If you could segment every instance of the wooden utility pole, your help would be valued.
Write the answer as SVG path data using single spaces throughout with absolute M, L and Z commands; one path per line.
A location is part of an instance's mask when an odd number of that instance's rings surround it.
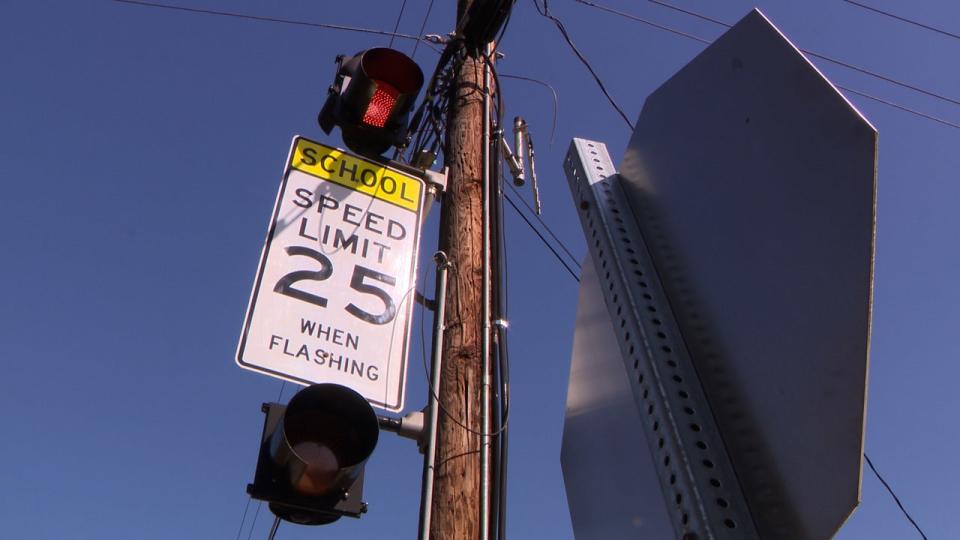
M 446 252 L 451 266 L 450 284 L 447 292 L 443 355 L 439 401 L 441 408 L 438 427 L 438 440 L 430 538 L 434 540 L 476 540 L 481 537 L 480 509 L 481 491 L 480 462 L 482 424 L 481 419 L 481 390 L 483 382 L 481 346 L 485 326 L 483 320 L 483 233 L 482 229 L 483 187 L 482 177 L 483 163 L 482 135 L 484 118 L 482 99 L 484 86 L 483 60 L 478 51 L 471 51 L 459 67 L 452 90 L 451 109 L 448 116 L 445 162 L 449 167 L 448 184 L 443 198 L 440 225 L 440 248 Z M 472 0 L 458 0 L 458 23 Z

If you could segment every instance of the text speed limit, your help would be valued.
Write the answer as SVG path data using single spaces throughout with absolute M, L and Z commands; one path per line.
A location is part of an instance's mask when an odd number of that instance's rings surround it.
M 353 388 L 375 405 L 391 411 L 402 410 L 410 318 L 415 283 L 420 217 L 424 188 L 422 180 L 306 139 L 296 138 L 279 193 L 238 349 L 237 362 L 243 367 L 303 384 L 333 382 Z

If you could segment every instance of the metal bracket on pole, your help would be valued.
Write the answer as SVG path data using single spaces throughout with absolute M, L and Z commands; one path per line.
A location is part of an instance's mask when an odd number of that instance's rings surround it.
M 378 419 L 379 425 L 382 430 L 395 432 L 398 436 L 416 441 L 422 454 L 426 441 L 427 430 L 425 424 L 425 416 L 423 411 L 413 411 L 399 418 L 378 415 Z
M 416 176 L 422 179 L 431 187 L 440 192 L 446 191 L 448 172 L 449 168 L 445 166 L 441 171 L 434 171 L 428 168 L 421 168 L 394 160 L 387 160 L 383 159 L 384 164 L 388 166 L 411 175 Z
M 563 163 L 603 293 L 605 303 L 616 333 L 621 356 L 654 462 L 661 489 L 677 538 L 720 539 L 757 539 L 752 518 L 691 358 L 630 205 L 623 191 L 617 172 L 603 143 L 575 138 Z
M 430 207 L 434 201 L 441 199 L 443 192 L 446 190 L 449 167 L 444 166 L 442 171 L 424 170 L 422 176 L 427 183 L 427 197 L 424 203 L 424 210 L 423 215 L 426 216 L 429 212 Z
M 393 160 L 382 160 L 386 165 L 404 172 L 418 177 L 424 180 L 426 184 L 427 193 L 424 202 L 424 209 L 422 214 L 425 219 L 428 214 L 433 202 L 441 198 L 443 192 L 446 191 L 449 168 L 445 166 L 441 171 L 434 171 L 427 168 L 423 169 Z
M 535 152 L 532 135 L 530 134 L 528 125 L 524 119 L 518 116 L 514 120 L 514 150 L 511 149 L 503 134 L 502 128 L 498 128 L 494 133 L 494 137 L 499 140 L 499 145 L 512 176 L 514 185 L 518 187 L 524 186 L 529 175 L 534 202 L 534 211 L 537 215 L 541 215 L 541 203 L 535 165 Z
M 445 166 L 442 171 L 425 170 L 423 175 L 428 184 L 439 193 L 441 193 L 446 190 L 449 167 Z
M 505 160 L 514 179 L 514 185 L 521 186 L 525 183 L 525 179 L 522 158 L 519 154 L 514 154 L 503 135 L 502 129 L 497 129 L 494 135 L 499 141 Z

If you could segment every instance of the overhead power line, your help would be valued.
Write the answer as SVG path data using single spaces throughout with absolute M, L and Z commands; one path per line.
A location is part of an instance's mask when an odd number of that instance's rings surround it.
M 927 537 L 918 524 L 907 511 L 891 487 L 880 474 L 873 464 L 869 457 L 864 452 L 865 461 L 892 497 L 902 512 L 914 527 L 924 540 L 927 540 Z
M 512 186 L 508 184 L 505 184 L 521 202 L 522 204 L 540 225 L 560 247 L 571 261 L 573 266 L 580 270 L 581 266 L 577 258 L 565 244 L 530 206 L 517 190 Z
M 407 0 L 403 0 L 401 6 L 400 10 L 398 14 L 393 32 L 395 34 L 399 28 L 402 18 L 406 6 Z M 387 48 L 392 48 L 394 40 L 396 35 L 392 35 L 389 43 Z
M 953 128 L 960 129 L 960 124 L 954 123 L 947 120 L 930 115 L 895 103 L 866 93 L 848 88 L 843 86 L 837 85 L 837 88 L 860 96 L 901 110 L 921 117 Z
M 240 540 L 241 535 L 247 514 L 252 498 L 247 497 L 246 505 L 241 518 L 240 525 L 236 538 L 236 540 Z
M 251 540 L 253 531 L 259 514 L 262 507 L 263 501 L 259 501 L 248 533 L 247 540 Z
M 222 11 L 194 8 L 136 0 L 113 0 L 114 2 L 153 8 L 173 10 L 192 13 L 222 16 L 262 22 L 268 22 L 302 26 L 347 31 L 371 34 L 389 36 L 420 41 L 428 41 L 422 37 L 399 33 L 351 26 L 303 21 Z
M 705 44 L 710 44 L 709 40 L 675 29 L 665 26 L 629 13 L 591 2 L 587 0 L 576 0 L 577 2 L 599 10 L 608 12 L 655 28 L 673 33 L 699 42 Z
M 909 83 L 904 82 L 859 66 L 825 55 L 805 49 L 799 48 L 803 53 L 840 66 L 884 81 L 955 105 L 960 105 L 960 100 L 931 91 Z M 660 0 L 647 0 L 650 2 L 681 13 L 688 15 L 728 28 L 732 26 L 731 24 L 711 18 L 693 11 L 681 8 Z M 590 5 L 586 0 L 575 0 L 578 2 Z
M 547 241 L 543 235 L 521 211 L 518 206 L 514 203 L 510 196 L 503 192 L 504 198 L 536 235 L 541 241 L 551 252 L 557 260 L 579 284 L 580 279 L 576 273 L 563 259 L 554 247 Z
M 944 30 L 910 19 L 858 2 L 851 0 L 842 0 L 855 6 L 868 10 L 899 21 L 907 23 L 914 26 L 960 40 L 960 35 Z
M 899 86 L 954 104 L 960 105 L 960 100 L 956 100 L 885 76 L 817 53 L 800 49 L 804 53 L 821 59 L 874 77 Z M 710 43 L 709 41 L 694 35 L 649 21 L 640 17 L 585 0 L 574 0 L 578 3 L 604 11 L 678 35 L 706 44 Z M 951 127 L 960 129 L 960 125 L 913 109 L 896 103 L 845 87 L 836 86 L 844 90 L 935 122 Z M 730 24 L 657 0 L 647 0 L 653 3 L 729 28 Z
M 852 70 L 868 75 L 892 84 L 956 105 L 960 105 L 960 100 L 955 99 L 935 92 L 929 91 L 917 86 L 897 80 L 845 62 L 822 55 L 808 50 L 800 49 L 803 53 Z
M 434 4 L 434 0 L 430 0 L 429 4 L 423 19 L 420 29 L 419 33 L 421 36 L 423 35 L 431 12 Z M 411 54 L 411 58 L 415 58 L 416 52 L 421 40 L 418 40 L 415 44 L 413 50 Z

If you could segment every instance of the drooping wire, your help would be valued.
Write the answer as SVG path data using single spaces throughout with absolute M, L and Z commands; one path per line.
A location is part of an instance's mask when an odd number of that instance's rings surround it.
M 958 100 L 928 91 L 924 89 L 872 72 L 868 70 L 808 51 L 800 50 L 804 53 L 821 59 L 874 77 L 918 92 L 947 102 L 960 104 Z M 576 2 L 632 20 L 646 24 L 705 44 L 709 44 L 708 40 L 671 28 L 648 21 L 639 17 L 585 0 L 575 0 Z M 890 101 L 879 98 L 845 87 L 837 87 L 914 115 L 952 127 L 958 127 L 953 123 Z M 678 11 L 712 22 L 729 27 L 729 24 L 686 10 Z M 655 1 L 656 5 L 672 8 L 676 7 L 661 1 Z
M 425 377 L 427 381 L 427 390 L 432 396 L 442 413 L 454 423 L 469 433 L 479 436 L 487 435 L 492 437 L 500 434 L 506 427 L 506 420 L 499 430 L 496 430 L 490 433 L 485 433 L 481 430 L 474 429 L 467 425 L 457 417 L 453 413 L 446 409 L 440 400 L 440 396 L 434 393 L 430 385 L 430 369 L 428 368 L 426 356 L 427 347 L 425 339 L 424 316 L 425 307 L 421 306 L 420 329 L 421 351 L 421 355 Z M 449 280 L 448 287 L 456 286 L 456 280 Z M 455 273 L 457 272 L 457 268 L 451 263 L 449 270 Z M 460 298 L 458 293 L 457 299 Z
M 403 0 L 401 6 L 399 13 L 396 20 L 395 26 L 393 30 L 394 35 L 391 36 L 388 46 L 388 48 L 392 48 L 394 40 L 396 36 L 395 34 L 399 28 L 405 8 L 407 0 Z
M 421 357 L 425 379 L 427 382 L 427 389 L 442 413 L 457 425 L 469 433 L 476 435 L 483 435 L 482 431 L 478 431 L 471 428 L 465 424 L 444 407 L 438 395 L 434 393 L 431 387 L 431 369 L 428 365 L 427 360 L 427 347 L 425 337 L 425 312 L 429 309 L 421 304 L 420 311 L 420 322 L 419 327 L 420 331 L 421 353 Z M 425 277 L 426 269 L 425 267 L 420 280 L 425 283 Z M 455 280 L 451 280 L 450 283 L 455 284 Z M 450 270 L 454 269 L 451 262 Z M 498 433 L 493 433 L 490 435 L 495 435 Z M 434 300 L 439 302 L 439 299 Z
M 960 35 L 944 30 L 916 21 L 871 6 L 852 0 L 842 0 L 845 2 L 859 7 L 908 24 L 956 39 L 960 39 Z
M 869 457 L 864 453 L 864 457 L 867 464 L 892 497 L 902 512 L 914 527 L 923 539 L 927 540 L 927 537 L 918 524 L 907 511 L 897 496 L 892 488 L 881 475 L 873 464 Z
M 269 22 L 328 29 L 348 31 L 396 37 L 404 39 L 421 40 L 426 41 L 423 37 L 405 34 L 365 28 L 334 24 L 309 22 L 246 14 L 173 5 L 137 0 L 113 0 L 114 2 L 147 7 L 180 11 L 191 13 L 223 16 L 263 22 Z
M 535 83 L 545 87 L 551 92 L 553 100 L 553 106 L 550 144 L 551 148 L 554 142 L 557 124 L 559 103 L 558 95 L 553 86 L 546 82 L 538 79 L 523 76 L 508 74 L 500 74 L 500 77 L 510 79 L 515 79 Z
M 481 450 L 477 449 L 470 450 L 449 456 L 445 457 L 437 462 L 436 463 L 434 468 L 438 471 L 448 463 L 455 459 L 472 455 L 479 454 Z
M 662 6 L 709 22 L 729 27 L 728 24 L 721 21 L 699 13 L 681 8 L 681 7 L 672 5 L 660 0 L 647 0 L 648 2 Z
M 556 17 L 549 12 L 547 0 L 543 0 L 543 6 L 542 10 L 537 0 L 532 0 L 539 14 L 553 22 L 570 48 L 581 62 L 588 70 L 601 90 L 612 106 L 632 131 L 634 128 L 633 124 L 608 91 L 606 87 L 589 62 L 583 55 L 573 42 L 568 33 L 563 23 Z
M 430 79 L 422 102 L 413 115 L 407 133 L 407 139 L 412 140 L 408 162 L 412 161 L 423 151 L 428 150 L 438 156 L 442 148 L 442 142 L 446 119 L 449 108 L 449 92 L 458 67 L 465 53 L 462 40 L 451 40 L 445 47 Z M 397 152 L 399 158 L 403 155 L 407 148 Z

